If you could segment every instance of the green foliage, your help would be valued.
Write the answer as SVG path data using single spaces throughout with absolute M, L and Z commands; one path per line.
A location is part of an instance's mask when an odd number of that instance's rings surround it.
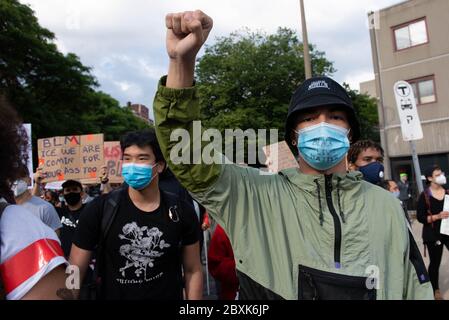
M 279 130 L 279 139 L 283 141 L 285 121 L 292 93 L 305 79 L 303 52 L 303 47 L 294 31 L 284 28 L 279 28 L 275 34 L 267 35 L 259 32 L 255 33 L 245 29 L 233 33 L 229 36 L 217 39 L 214 45 L 207 47 L 204 54 L 198 61 L 196 72 L 196 76 L 202 108 L 202 118 L 205 127 L 211 127 L 223 130 L 227 128 L 256 129 L 262 128 Z M 377 109 L 375 99 L 351 89 L 345 85 L 352 100 L 361 124 L 361 138 L 372 139 L 379 142 Z M 335 71 L 331 62 L 327 60 L 324 53 L 319 51 L 312 44 L 311 49 L 312 68 L 314 76 L 324 75 L 331 76 Z
M 48 30 L 40 26 L 32 10 L 26 5 L 21 4 L 16 0 L 0 0 L 0 94 L 6 96 L 9 101 L 18 111 L 24 122 L 32 123 L 33 129 L 33 140 L 35 144 L 37 138 L 61 135 L 97 133 L 104 133 L 106 139 L 117 139 L 125 132 L 142 128 L 147 126 L 143 121 L 133 116 L 130 110 L 120 107 L 118 101 L 103 93 L 96 91 L 97 81 L 93 76 L 89 67 L 84 66 L 75 54 L 69 53 L 65 55 L 59 52 L 54 42 L 55 38 L 54 34 Z
M 361 136 L 360 139 L 369 139 L 380 143 L 380 138 L 378 116 L 377 106 L 376 99 L 369 96 L 365 94 L 361 94 L 356 90 L 352 90 L 346 82 L 343 86 L 344 86 L 348 93 L 351 99 L 355 109 L 358 118 L 360 123 Z
M 250 128 L 276 128 L 280 130 L 280 137 L 282 137 L 289 103 L 292 93 L 305 78 L 302 43 L 300 43 L 294 31 L 284 28 L 279 28 L 277 33 L 269 35 L 261 33 L 253 33 L 246 29 L 233 33 L 227 37 L 219 38 L 214 45 L 206 48 L 205 53 L 198 61 L 196 78 L 202 106 L 202 118 L 206 126 L 222 130 L 226 128 L 240 128 L 244 130 Z M 313 75 L 331 75 L 334 71 L 332 64 L 324 56 L 324 52 L 319 52 L 312 46 L 311 51 Z

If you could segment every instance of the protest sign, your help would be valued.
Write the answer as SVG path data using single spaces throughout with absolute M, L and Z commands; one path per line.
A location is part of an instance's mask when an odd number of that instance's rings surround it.
M 62 136 L 40 139 L 38 141 L 38 152 L 39 166 L 43 167 L 43 172 L 45 176 L 44 182 L 59 181 L 71 179 L 79 180 L 82 179 L 98 179 L 101 167 L 104 165 L 103 144 L 103 134 L 89 134 L 85 135 Z
M 120 141 L 109 141 L 104 143 L 104 156 L 105 164 L 108 170 L 109 178 L 110 183 L 123 183 L 123 178 L 121 173 L 122 171 L 122 154 L 120 145 Z
M 263 147 L 263 150 L 266 156 L 266 164 L 269 172 L 275 173 L 285 169 L 292 168 L 298 168 L 299 166 L 293 154 L 285 141 L 280 142 Z

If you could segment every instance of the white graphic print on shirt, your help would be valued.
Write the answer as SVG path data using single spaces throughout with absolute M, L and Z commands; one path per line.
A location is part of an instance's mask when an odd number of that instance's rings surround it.
M 156 258 L 160 257 L 164 254 L 163 249 L 171 246 L 162 239 L 163 233 L 158 228 L 154 227 L 150 229 L 147 226 L 139 227 L 136 222 L 132 222 L 125 225 L 122 229 L 123 234 L 119 234 L 119 239 L 129 242 L 120 246 L 120 255 L 126 258 L 126 265 L 119 269 L 122 277 L 129 279 L 129 273 L 127 278 L 126 275 L 126 270 L 131 268 L 139 280 L 136 282 L 142 282 L 142 274 L 144 280 L 147 282 L 152 280 L 161 276 L 161 275 L 154 277 L 148 277 L 147 271 L 154 266 L 154 262 Z M 124 279 L 116 279 L 122 283 Z M 131 282 L 135 283 L 132 279 Z
M 63 216 L 61 220 L 61 224 L 65 225 L 69 227 L 76 228 L 78 223 L 78 219 L 75 224 L 69 219 Z

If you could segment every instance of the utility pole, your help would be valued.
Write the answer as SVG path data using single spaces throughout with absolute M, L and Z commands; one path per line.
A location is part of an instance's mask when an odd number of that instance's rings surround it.
M 300 0 L 301 22 L 302 27 L 303 47 L 304 61 L 305 71 L 305 75 L 306 79 L 308 79 L 312 77 L 312 72 L 310 56 L 308 39 L 306 22 L 304 4 L 304 0 Z
M 378 45 L 378 38 L 376 32 L 376 28 L 378 28 L 375 23 L 375 12 L 368 13 L 368 18 L 370 22 L 370 37 L 372 49 L 373 57 L 373 64 L 375 75 L 377 97 L 377 101 L 379 114 L 379 125 L 381 145 L 384 150 L 385 154 L 384 161 L 385 175 L 385 179 L 392 179 L 391 170 L 391 166 L 389 154 L 389 149 L 387 137 L 387 123 L 384 100 L 382 79 L 381 68 Z

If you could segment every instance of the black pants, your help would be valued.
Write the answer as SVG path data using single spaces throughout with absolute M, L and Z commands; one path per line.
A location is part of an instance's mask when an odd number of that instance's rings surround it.
M 432 286 L 434 291 L 439 290 L 439 270 L 442 258 L 443 249 L 444 245 L 449 251 L 449 236 L 441 235 L 441 244 L 437 245 L 437 243 L 428 243 L 426 244 L 429 254 L 430 262 L 428 271 Z

